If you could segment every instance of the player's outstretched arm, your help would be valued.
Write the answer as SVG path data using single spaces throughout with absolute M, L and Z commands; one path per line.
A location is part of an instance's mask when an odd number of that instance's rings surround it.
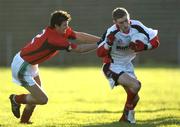
M 100 37 L 90 34 L 82 32 L 79 32 L 75 31 L 76 37 L 77 40 L 82 42 L 85 43 L 98 43 L 96 42 L 100 41 Z
M 97 44 L 95 43 L 93 44 L 82 44 L 76 45 L 78 46 L 74 49 L 72 49 L 73 52 L 82 53 L 88 52 L 96 49 L 97 48 Z

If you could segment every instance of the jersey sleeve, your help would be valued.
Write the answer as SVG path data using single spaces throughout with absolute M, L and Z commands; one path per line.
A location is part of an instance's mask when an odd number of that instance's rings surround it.
M 144 24 L 137 20 L 131 20 L 131 27 L 136 29 L 140 32 L 145 34 L 149 39 L 150 40 L 152 40 L 156 35 L 157 37 L 158 31 L 159 30 L 155 30 L 151 28 L 145 26 Z
M 158 30 L 155 30 L 151 28 L 149 28 L 145 26 L 140 22 L 141 25 L 145 30 L 147 32 L 149 36 L 149 43 L 151 44 L 152 48 L 150 49 L 154 49 L 158 47 L 159 47 L 160 44 L 158 36 Z
M 160 44 L 158 36 L 158 30 L 153 29 L 145 26 L 144 24 L 137 20 L 132 20 L 131 24 L 132 22 L 131 26 L 136 29 L 140 32 L 143 33 L 148 37 L 149 41 L 150 44 L 152 48 L 151 49 L 157 48 Z
M 49 44 L 50 44 L 55 48 L 60 49 L 67 48 L 69 45 L 71 43 L 64 38 L 60 37 L 57 38 L 48 38 L 48 40 Z
M 70 30 L 66 31 L 66 33 L 63 35 L 61 35 L 54 30 L 52 29 L 48 29 L 48 31 L 46 35 L 48 40 L 46 41 L 49 42 L 45 45 L 50 49 L 55 50 L 64 50 L 71 51 L 69 50 L 73 49 L 77 47 L 77 45 L 68 41 L 67 34 L 68 36 L 73 34 L 71 33 L 73 32 L 69 32 L 67 31 L 72 31 Z
M 110 47 L 109 46 L 107 43 L 108 40 L 107 37 L 111 32 L 117 31 L 117 29 L 116 25 L 114 25 L 112 26 L 105 31 L 105 32 L 98 43 L 96 44 L 98 44 L 98 48 L 96 54 L 97 52 L 97 56 L 102 57 L 108 56 L 110 51 L 109 50 Z
M 77 44 L 75 44 L 71 42 L 70 42 L 63 38 L 59 38 L 58 40 L 54 41 L 50 41 L 50 44 L 55 48 L 53 49 L 62 50 L 67 50 L 68 52 L 72 50 L 73 49 L 77 48 Z
M 110 33 L 107 29 L 105 32 L 98 43 L 97 42 L 98 46 L 96 54 L 97 52 L 97 56 L 102 57 L 104 57 L 108 55 L 109 51 L 109 50 L 105 48 L 106 43 L 107 39 L 107 35 Z
M 66 31 L 66 35 L 65 36 L 69 39 L 76 39 L 76 34 L 71 27 L 68 27 Z

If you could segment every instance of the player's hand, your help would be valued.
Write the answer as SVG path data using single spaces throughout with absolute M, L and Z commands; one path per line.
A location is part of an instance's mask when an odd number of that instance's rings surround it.
M 115 34 L 119 31 L 117 30 L 111 32 L 110 33 L 107 37 L 107 44 L 110 46 L 112 46 L 115 39 Z
M 135 41 L 137 42 L 130 42 L 129 47 L 131 49 L 135 51 L 135 52 L 139 52 L 145 50 L 147 50 L 147 45 L 142 42 L 138 40 Z

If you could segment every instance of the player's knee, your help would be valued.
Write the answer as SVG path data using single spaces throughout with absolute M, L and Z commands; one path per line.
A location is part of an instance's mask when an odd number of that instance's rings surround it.
M 37 106 L 33 104 L 31 105 L 26 105 L 26 109 L 31 110 L 35 108 Z
M 48 98 L 44 98 L 41 100 L 41 104 L 45 105 L 46 104 L 48 103 Z
M 133 87 L 134 85 L 133 89 L 137 94 L 140 89 L 141 89 L 141 85 L 140 81 L 137 80 L 135 81 Z
M 136 100 L 137 103 L 140 99 L 139 95 L 137 95 Z
M 41 105 L 44 105 L 48 103 L 48 97 L 46 96 L 42 96 L 44 97 L 40 97 L 38 100 Z

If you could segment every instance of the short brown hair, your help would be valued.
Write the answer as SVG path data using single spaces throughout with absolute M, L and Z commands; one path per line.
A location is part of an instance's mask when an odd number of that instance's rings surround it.
M 126 14 L 129 19 L 129 14 L 127 10 L 125 8 L 119 7 L 117 8 L 115 8 L 112 12 L 112 16 L 113 20 L 118 20 L 116 19 L 121 18 L 125 16 Z
M 57 25 L 60 26 L 61 25 L 63 21 L 70 21 L 71 19 L 71 15 L 65 11 L 59 10 L 55 11 L 51 14 L 50 26 L 54 28 L 56 24 Z

